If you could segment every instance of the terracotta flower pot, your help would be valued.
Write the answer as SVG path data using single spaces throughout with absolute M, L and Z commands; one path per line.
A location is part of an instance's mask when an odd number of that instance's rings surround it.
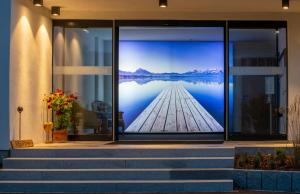
M 53 133 L 53 142 L 58 143 L 63 143 L 68 141 L 68 132 L 65 128 L 64 130 L 54 130 Z

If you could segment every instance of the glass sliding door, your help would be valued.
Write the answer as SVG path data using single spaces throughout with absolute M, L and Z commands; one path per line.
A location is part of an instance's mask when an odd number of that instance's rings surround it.
M 287 63 L 286 40 L 286 22 L 254 22 L 231 22 L 229 25 L 229 68 L 230 75 L 229 80 L 229 138 L 234 139 L 251 139 L 255 140 L 262 139 L 278 139 L 286 137 L 286 116 L 284 112 L 287 102 Z
M 139 135 L 151 135 L 160 138 L 179 135 L 183 137 L 186 134 L 196 139 L 202 134 L 209 138 L 209 134 L 219 134 L 222 141 L 225 123 L 224 118 L 224 46 L 224 26 L 174 26 L 170 27 L 155 25 L 153 26 L 120 26 L 118 29 L 119 34 L 118 49 L 118 118 L 119 124 L 118 129 L 118 133 L 126 136 Z
M 69 139 L 74 140 L 92 140 L 103 139 L 112 140 L 112 49 L 112 26 L 111 22 L 83 22 L 73 21 L 60 22 L 54 22 L 53 39 L 53 90 L 61 89 L 68 94 L 72 93 L 78 96 L 78 102 L 74 110 L 73 126 L 69 128 Z

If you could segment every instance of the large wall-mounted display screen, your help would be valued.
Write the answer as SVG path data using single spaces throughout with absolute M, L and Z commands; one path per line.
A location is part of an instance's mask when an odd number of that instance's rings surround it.
M 223 31 L 217 28 L 217 32 L 209 33 L 213 30 L 208 28 L 176 29 L 169 28 L 164 31 L 163 29 L 151 29 L 151 33 L 144 29 L 141 30 L 135 29 L 128 29 L 120 30 L 119 53 L 119 112 L 125 125 L 122 130 L 126 133 L 205 133 L 224 132 L 224 52 Z

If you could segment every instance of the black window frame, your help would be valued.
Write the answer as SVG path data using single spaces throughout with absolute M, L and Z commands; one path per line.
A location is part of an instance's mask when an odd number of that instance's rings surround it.
M 115 43 L 115 51 L 114 49 L 115 56 L 114 73 L 115 77 L 114 82 L 116 83 L 114 86 L 114 102 L 115 118 L 117 117 L 119 107 L 118 102 L 119 92 L 118 94 L 119 87 L 118 89 L 119 78 L 118 74 L 119 68 L 119 58 L 118 60 L 119 52 L 119 31 L 120 27 L 218 27 L 223 28 L 224 55 L 224 127 L 224 132 L 220 133 L 209 134 L 203 133 L 179 133 L 172 133 L 164 134 L 160 133 L 152 134 L 146 133 L 132 134 L 128 134 L 124 135 L 118 133 L 118 129 L 115 128 L 115 140 L 151 140 L 155 141 L 164 140 L 173 140 L 198 141 L 219 142 L 223 142 L 226 137 L 227 125 L 226 112 L 225 106 L 227 99 L 227 94 L 225 85 L 227 77 L 226 60 L 227 62 L 226 47 L 226 21 L 212 20 L 115 20 L 115 40 L 117 40 Z M 114 123 L 116 127 L 118 123 L 117 118 Z

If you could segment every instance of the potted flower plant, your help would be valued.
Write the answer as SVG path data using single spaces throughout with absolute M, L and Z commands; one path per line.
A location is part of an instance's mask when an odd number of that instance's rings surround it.
M 47 107 L 48 109 L 53 111 L 54 113 L 54 122 L 53 141 L 56 142 L 65 142 L 67 141 L 68 133 L 67 129 L 71 126 L 71 124 L 73 105 L 77 98 L 74 94 L 68 95 L 65 94 L 62 90 L 58 89 L 56 91 L 47 95 L 45 95 L 44 99 L 47 103 Z

